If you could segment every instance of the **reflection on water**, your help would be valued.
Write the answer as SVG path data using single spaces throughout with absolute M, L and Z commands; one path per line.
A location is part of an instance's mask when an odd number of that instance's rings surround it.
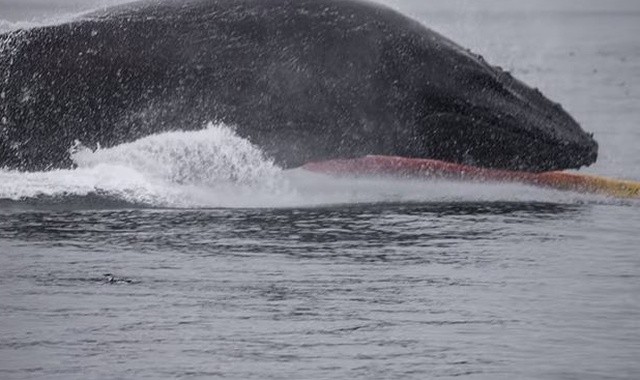
M 379 251 L 369 259 L 385 258 L 384 251 L 400 247 L 435 247 L 444 248 L 467 242 L 479 244 L 522 234 L 514 224 L 532 224 L 554 220 L 569 220 L 587 206 L 539 203 L 489 202 L 471 203 L 393 204 L 352 205 L 334 207 L 299 209 L 245 209 L 177 210 L 134 209 L 95 211 L 25 211 L 13 213 L 0 221 L 0 239 L 10 239 L 43 246 L 72 245 L 86 249 L 99 250 L 106 246 L 127 250 L 148 251 L 166 250 L 213 253 L 222 252 L 243 254 L 252 252 L 261 253 L 268 247 L 271 252 L 292 255 L 310 256 L 328 249 L 370 248 Z M 329 252 L 322 255 L 346 255 L 343 253 Z
M 4 361 L 0 369 L 3 378 L 39 377 L 48 378 L 78 378 L 90 373 L 99 378 L 121 377 L 147 377 L 310 378 L 423 378 L 427 377 L 540 378 L 596 378 L 615 372 L 620 379 L 637 373 L 640 310 L 636 227 L 640 222 L 636 207 L 625 205 L 525 203 L 511 202 L 463 203 L 377 204 L 298 209 L 149 210 L 145 209 L 4 212 L 0 221 L 0 356 Z M 571 361 L 580 361 L 580 366 L 566 367 Z M 71 365 L 66 358 L 83 364 Z

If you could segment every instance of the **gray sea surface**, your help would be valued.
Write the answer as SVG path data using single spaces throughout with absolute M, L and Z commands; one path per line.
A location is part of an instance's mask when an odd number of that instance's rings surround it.
M 172 379 L 176 378 L 281 379 L 636 379 L 640 378 L 640 202 L 550 191 L 506 184 L 425 183 L 391 180 L 335 179 L 296 172 L 282 174 L 286 186 L 272 185 L 215 194 L 215 200 L 136 177 L 139 173 L 121 168 L 111 177 L 104 169 L 24 174 L 0 172 L 0 379 Z M 438 2 L 399 0 L 388 3 L 508 70 L 561 103 L 600 142 L 600 159 L 586 172 L 640 181 L 640 8 L 637 2 L 526 2 L 476 1 Z M 86 2 L 0 2 L 1 27 L 15 28 L 39 23 L 32 18 L 53 18 L 89 7 Z M 171 135 L 160 141 L 172 146 Z

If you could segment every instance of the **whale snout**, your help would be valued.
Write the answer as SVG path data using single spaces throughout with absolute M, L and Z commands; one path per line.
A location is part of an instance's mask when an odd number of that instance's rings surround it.
M 598 145 L 591 136 L 585 133 L 571 139 L 561 138 L 548 131 L 548 125 L 545 125 L 545 130 L 538 130 L 524 124 L 513 118 L 502 118 L 510 120 L 500 120 L 494 116 L 484 120 L 477 116 L 454 114 L 435 114 L 426 118 L 424 123 L 428 126 L 420 137 L 420 157 L 429 158 L 488 168 L 535 172 L 569 169 L 575 169 L 593 164 L 598 157 Z
M 417 133 L 422 157 L 431 158 L 488 168 L 537 172 L 568 169 L 575 169 L 593 164 L 598 156 L 598 145 L 591 134 L 587 133 L 560 105 L 548 99 L 538 90 L 530 87 L 508 74 L 481 61 L 474 61 L 466 64 L 466 69 L 452 72 L 450 76 L 456 79 L 458 87 L 451 86 L 435 91 L 429 87 L 423 94 L 425 109 L 420 125 L 422 129 Z
M 583 131 L 579 124 L 571 119 L 570 125 L 562 124 L 555 124 L 554 130 L 557 132 L 546 135 L 550 142 L 546 143 L 547 149 L 533 156 L 532 164 L 537 164 L 538 168 L 532 171 L 575 169 L 595 163 L 598 157 L 598 143 L 594 140 L 593 135 Z M 570 117 L 567 113 L 566 117 Z
M 598 143 L 590 137 L 584 143 L 575 143 L 561 144 L 557 146 L 555 152 L 551 151 L 552 157 L 556 157 L 550 165 L 550 170 L 571 169 L 569 168 L 577 169 L 584 166 L 588 166 L 593 164 L 597 161 L 598 155 Z
M 508 115 L 503 123 L 497 123 L 497 128 L 513 130 L 519 135 L 520 141 L 515 144 L 522 146 L 523 154 L 526 159 L 525 169 L 536 172 L 554 170 L 575 169 L 595 163 L 598 156 L 598 145 L 591 134 L 586 132 L 580 125 L 561 105 L 550 100 L 537 89 L 533 89 L 522 82 L 508 75 L 502 73 L 498 77 L 498 84 L 504 87 L 503 99 L 490 99 L 489 105 L 497 109 L 498 114 Z

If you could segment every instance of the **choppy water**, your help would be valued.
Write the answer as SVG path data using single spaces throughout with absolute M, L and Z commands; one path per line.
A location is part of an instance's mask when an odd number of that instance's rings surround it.
M 92 152 L 76 146 L 77 170 L 24 174 L 0 170 L 0 379 L 236 378 L 323 378 L 604 379 L 640 379 L 640 203 L 536 189 L 519 185 L 405 181 L 382 179 L 338 179 L 297 171 L 281 171 L 225 126 L 213 125 L 203 132 L 161 134 L 131 144 Z M 420 2 L 396 1 L 396 6 L 508 69 L 562 103 L 601 142 L 601 158 L 590 172 L 640 180 L 640 63 L 640 12 L 549 10 L 532 6 L 503 10 L 493 1 L 485 7 L 438 4 L 436 13 Z

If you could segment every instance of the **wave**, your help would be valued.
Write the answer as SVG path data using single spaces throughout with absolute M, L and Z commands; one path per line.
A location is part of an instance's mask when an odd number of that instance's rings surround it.
M 270 196 L 278 196 L 287 189 L 286 181 L 282 179 L 282 171 L 257 148 L 248 141 L 237 136 L 231 127 L 209 124 L 205 129 L 198 131 L 161 133 L 106 149 L 91 150 L 79 144 L 72 148 L 71 156 L 77 168 L 72 169 L 37 172 L 23 172 L 0 169 L 0 199 L 19 201 L 36 198 L 45 199 L 99 195 L 135 204 L 141 204 L 158 207 L 190 207 L 235 205 L 239 202 L 243 204 L 248 195 L 263 194 Z
M 137 207 L 182 208 L 287 207 L 308 207 L 339 204 L 395 202 L 488 202 L 497 201 L 570 203 L 603 200 L 599 197 L 541 189 L 517 184 L 491 183 L 468 183 L 438 180 L 426 180 L 369 177 L 351 178 L 336 178 L 299 169 L 283 170 L 246 139 L 239 137 L 231 126 L 211 123 L 200 131 L 178 131 L 161 133 L 109 148 L 90 150 L 79 143 L 72 148 L 71 156 L 77 167 L 73 169 L 32 172 L 0 170 L 0 208 L 15 208 L 17 204 L 27 207 L 112 208 Z

